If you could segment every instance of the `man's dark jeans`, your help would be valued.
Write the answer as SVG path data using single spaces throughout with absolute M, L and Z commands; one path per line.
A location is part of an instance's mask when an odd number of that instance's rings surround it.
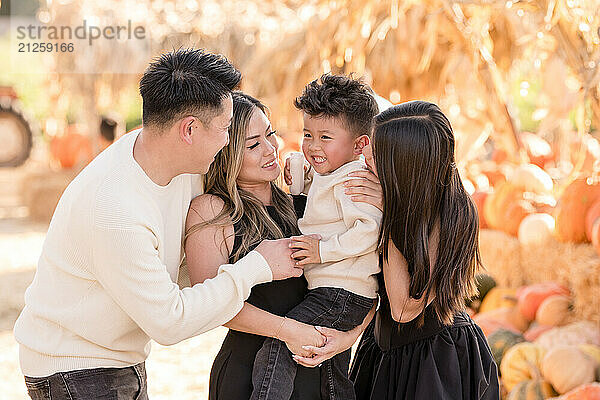
M 332 328 L 343 331 L 348 331 L 361 324 L 374 304 L 374 299 L 370 299 L 339 288 L 321 287 L 309 291 L 304 300 L 287 314 L 286 316 L 305 323 Z M 271 338 L 267 338 L 256 356 L 253 371 L 253 387 L 252 400 L 288 400 L 292 393 L 297 366 L 284 342 Z M 355 399 L 355 395 L 353 385 L 348 376 L 350 357 L 350 348 L 322 364 L 321 371 L 322 399 L 339 400 L 350 400 Z
M 88 399 L 123 400 L 147 400 L 147 379 L 144 362 L 130 367 L 122 368 L 100 368 L 76 370 L 65 372 L 59 372 L 46 377 L 24 377 L 29 396 L 34 400 L 71 400 Z

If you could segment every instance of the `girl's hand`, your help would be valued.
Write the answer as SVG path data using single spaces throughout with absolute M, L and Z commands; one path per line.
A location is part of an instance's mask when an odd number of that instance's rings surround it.
M 317 349 L 326 344 L 326 338 L 314 326 L 302 323 L 290 318 L 285 318 L 278 337 L 281 340 L 285 342 L 289 350 L 295 355 L 299 355 L 305 357 L 310 357 L 312 352 L 303 348 L 304 347 L 315 348 Z
M 303 265 L 311 263 L 321 263 L 319 248 L 320 235 L 311 234 L 311 235 L 295 236 L 291 237 L 290 247 L 297 250 L 290 255 L 294 259 L 299 260 L 295 265 Z
M 379 180 L 375 174 L 369 170 L 364 170 L 360 171 L 353 171 L 347 175 L 359 179 L 350 179 L 344 183 L 346 194 L 351 196 L 352 201 L 368 203 L 376 207 L 383 212 L 383 195 L 381 185 Z
M 322 327 L 315 327 L 326 339 L 326 345 L 321 347 L 311 346 L 303 346 L 303 350 L 307 351 L 311 354 L 307 356 L 296 354 L 292 357 L 297 363 L 306 367 L 315 367 L 338 354 L 343 352 L 350 348 L 358 338 L 363 331 L 362 327 L 360 326 L 347 332 L 338 331 L 334 329 Z

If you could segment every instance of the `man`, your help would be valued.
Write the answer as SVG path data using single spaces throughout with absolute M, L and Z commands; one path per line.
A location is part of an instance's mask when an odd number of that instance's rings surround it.
M 169 345 L 217 327 L 233 318 L 241 308 L 253 285 L 273 280 L 302 275 L 302 270 L 294 266 L 288 240 L 265 241 L 236 264 L 221 266 L 217 277 L 181 291 L 176 283 L 182 252 L 181 242 L 189 203 L 201 190 L 201 174 L 205 173 L 215 156 L 228 141 L 228 129 L 232 116 L 231 90 L 238 86 L 241 75 L 224 57 L 197 50 L 179 50 L 163 55 L 149 66 L 141 80 L 140 91 L 143 101 L 143 128 L 124 136 L 96 158 L 76 177 L 63 194 L 50 224 L 34 280 L 25 295 L 25 307 L 15 325 L 14 334 L 20 345 L 20 362 L 30 397 L 46 399 L 95 398 L 147 399 L 144 362 L 150 351 L 150 339 Z

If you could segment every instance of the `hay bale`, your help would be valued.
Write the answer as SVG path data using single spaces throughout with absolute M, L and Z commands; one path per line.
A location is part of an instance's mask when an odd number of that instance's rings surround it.
M 522 285 L 525 281 L 525 277 L 520 267 L 520 246 L 517 239 L 500 231 L 485 229 L 481 229 L 479 237 L 479 244 L 482 262 L 487 274 L 492 275 L 499 285 L 509 287 L 517 287 Z
M 525 284 L 548 281 L 554 281 L 568 286 L 572 279 L 572 275 L 575 269 L 582 265 L 588 266 L 593 260 L 597 260 L 597 256 L 591 246 L 571 243 L 562 243 L 552 240 L 543 244 L 535 246 L 529 246 L 521 245 L 520 262 L 525 278 Z
M 68 171 L 46 171 L 42 172 L 36 171 L 25 176 L 22 182 L 22 191 L 24 203 L 29 208 L 29 218 L 37 222 L 42 222 L 49 223 L 60 198 L 66 188 L 75 176 L 74 172 Z
M 525 284 L 548 281 L 554 281 L 570 288 L 574 297 L 574 314 L 577 319 L 583 319 L 595 321 L 600 321 L 600 297 L 596 294 L 600 293 L 600 259 L 592 246 L 588 244 L 560 243 L 555 241 L 549 241 L 543 245 L 533 246 L 521 246 L 520 257 L 520 268 L 524 274 Z
M 574 313 L 577 318 L 593 321 L 600 323 L 600 258 L 596 257 L 574 264 L 570 275 L 571 279 L 571 288 L 574 294 Z M 590 248 L 593 246 L 587 245 L 583 245 Z
M 521 245 L 517 239 L 499 231 L 483 229 L 480 233 L 480 250 L 483 264 L 487 271 L 500 285 L 508 287 L 516 287 L 537 282 L 554 281 L 569 287 L 573 294 L 574 300 L 574 314 L 575 320 L 587 320 L 600 322 L 600 264 L 600 258 L 592 246 L 587 244 L 560 243 L 553 240 L 541 245 Z

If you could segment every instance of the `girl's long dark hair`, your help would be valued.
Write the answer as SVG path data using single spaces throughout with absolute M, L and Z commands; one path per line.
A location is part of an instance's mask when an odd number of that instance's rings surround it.
M 433 294 L 433 306 L 438 319 L 445 324 L 451 323 L 455 313 L 464 308 L 464 300 L 476 293 L 474 278 L 477 268 L 481 265 L 478 244 L 479 227 L 476 207 L 464 188 L 454 161 L 454 136 L 450 123 L 436 104 L 421 101 L 413 101 L 392 107 L 376 116 L 373 136 L 375 164 L 383 191 L 383 216 L 379 236 L 379 247 L 384 259 L 388 260 L 388 245 L 390 239 L 407 261 L 410 278 L 409 297 L 416 299 L 424 298 L 424 305 Z M 439 224 L 439 241 L 437 245 L 437 256 L 430 276 L 429 242 L 435 224 Z M 424 309 L 419 316 L 419 322 L 423 321 Z

